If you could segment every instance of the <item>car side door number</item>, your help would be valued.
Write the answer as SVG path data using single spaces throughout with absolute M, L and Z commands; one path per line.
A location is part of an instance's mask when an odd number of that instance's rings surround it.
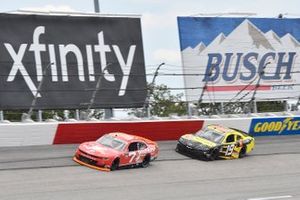
M 225 153 L 225 156 L 230 156 L 233 152 L 235 145 L 236 144 L 231 144 L 227 146 L 227 149 Z
M 129 156 L 130 158 L 129 163 L 131 163 L 135 161 L 136 162 L 138 162 L 140 158 L 140 154 L 136 151 L 132 151 L 134 152 L 129 152 Z

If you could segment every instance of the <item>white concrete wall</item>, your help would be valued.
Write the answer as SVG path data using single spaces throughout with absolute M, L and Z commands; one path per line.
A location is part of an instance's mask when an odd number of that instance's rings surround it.
M 227 127 L 231 127 L 242 130 L 243 131 L 248 132 L 249 130 L 252 118 L 222 118 L 218 119 L 206 119 L 204 122 L 204 126 L 211 124 L 217 124 L 222 125 Z
M 11 123 L 7 124 L 0 124 L 0 146 L 19 146 L 40 145 L 48 145 L 53 143 L 53 140 L 55 136 L 58 123 Z

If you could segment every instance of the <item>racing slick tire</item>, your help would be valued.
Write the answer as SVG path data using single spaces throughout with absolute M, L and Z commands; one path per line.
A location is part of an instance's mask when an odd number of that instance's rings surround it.
M 150 155 L 146 155 L 142 163 L 141 164 L 142 167 L 144 168 L 148 167 L 150 163 L 150 158 L 151 160 Z
M 110 169 L 112 171 L 116 170 L 117 168 L 118 170 L 119 164 L 119 158 L 116 158 L 112 163 Z
M 214 149 L 211 154 L 208 158 L 209 161 L 213 161 L 217 158 L 218 154 L 218 149 Z

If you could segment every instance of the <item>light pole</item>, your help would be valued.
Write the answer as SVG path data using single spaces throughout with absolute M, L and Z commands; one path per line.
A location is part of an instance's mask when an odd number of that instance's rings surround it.
M 106 108 L 105 110 L 104 108 L 105 118 L 108 119 L 113 117 L 113 108 Z M 94 9 L 95 13 L 100 13 L 100 5 L 99 0 L 94 0 Z
M 157 75 L 158 77 L 158 72 L 163 65 L 165 65 L 164 61 L 163 63 L 160 63 L 156 69 L 153 76 L 151 83 L 149 85 L 149 89 L 147 91 L 147 95 L 146 100 L 144 106 L 147 110 L 147 116 L 149 119 L 150 115 L 150 97 L 153 91 L 151 93 L 151 87 L 155 88 L 154 87 L 155 82 Z
M 94 0 L 94 9 L 95 13 L 100 13 L 100 11 L 99 0 Z

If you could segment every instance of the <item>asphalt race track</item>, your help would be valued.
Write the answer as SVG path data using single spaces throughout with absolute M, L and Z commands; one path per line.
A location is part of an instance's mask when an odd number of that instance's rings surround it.
M 234 160 L 220 160 L 209 162 L 192 159 L 179 154 L 174 151 L 175 141 L 160 142 L 160 157 L 145 169 L 139 168 L 118 170 L 113 172 L 103 172 L 80 166 L 72 161 L 71 158 L 77 145 L 35 146 L 30 147 L 0 148 L 0 200 L 62 200 L 119 199 L 138 200 L 143 199 L 158 200 L 162 199 L 179 200 L 187 199 L 204 200 L 257 200 L 280 199 L 295 200 L 300 198 L 300 135 L 298 136 L 280 136 L 256 138 L 256 149 L 248 156 L 242 159 Z

